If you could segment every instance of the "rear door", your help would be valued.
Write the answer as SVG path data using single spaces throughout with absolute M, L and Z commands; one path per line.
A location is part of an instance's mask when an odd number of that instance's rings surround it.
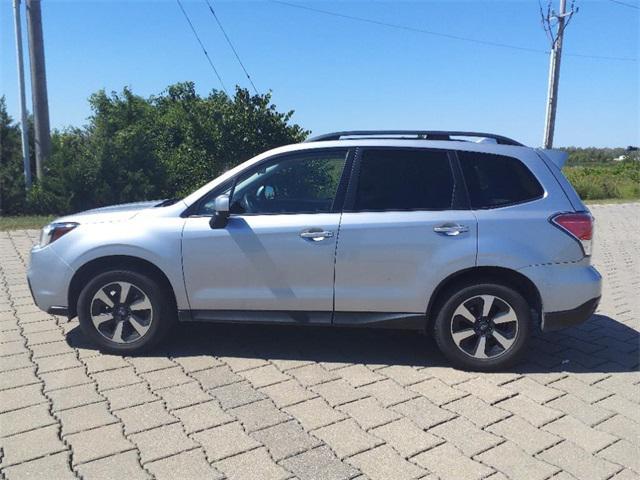
M 476 265 L 477 223 L 474 214 L 467 208 L 466 195 L 454 155 L 444 149 L 366 148 L 358 150 L 340 227 L 336 260 L 334 324 L 344 324 L 378 322 L 394 322 L 401 317 L 410 317 L 414 314 L 424 315 L 431 294 L 439 282 L 454 272 Z

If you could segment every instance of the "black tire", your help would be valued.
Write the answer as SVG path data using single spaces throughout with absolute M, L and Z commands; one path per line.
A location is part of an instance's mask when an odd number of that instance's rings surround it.
M 118 269 L 100 273 L 83 288 L 79 296 L 77 307 L 78 316 L 81 329 L 90 340 L 99 346 L 101 351 L 117 354 L 126 355 L 141 353 L 149 350 L 158 345 L 166 336 L 176 322 L 176 310 L 170 295 L 163 286 L 153 278 L 139 272 L 123 269 Z M 129 337 L 139 337 L 127 343 L 117 343 L 107 338 L 94 324 L 92 317 L 92 309 L 97 308 L 93 298 L 100 290 L 111 284 L 116 284 L 116 289 L 119 281 L 133 285 L 131 289 L 134 293 L 141 292 L 149 301 L 151 308 L 145 311 L 148 323 L 146 332 L 141 336 L 134 331 L 132 323 L 124 327 L 129 330 Z M 117 321 L 113 320 L 104 324 L 108 331 L 109 323 L 115 325 Z M 110 308 L 104 303 L 107 313 Z
M 482 371 L 495 371 L 504 369 L 516 363 L 525 352 L 531 333 L 533 322 L 530 305 L 520 293 L 506 286 L 490 282 L 464 284 L 450 290 L 443 295 L 433 328 L 434 337 L 439 348 L 451 363 L 463 369 Z M 498 312 L 493 316 L 499 321 L 499 315 L 505 313 L 505 307 L 507 313 L 515 312 L 516 321 L 495 325 L 491 319 L 492 315 L 481 316 L 485 298 L 497 297 L 491 303 L 495 303 L 492 312 Z M 461 305 L 465 306 L 476 318 L 475 324 L 464 319 L 467 317 L 455 313 L 460 311 Z M 475 333 L 457 344 L 453 337 L 455 333 L 463 337 L 469 334 L 469 329 L 485 334 Z M 489 358 L 477 358 L 480 337 L 485 337 L 482 352 Z M 510 343 L 506 350 L 503 345 L 507 336 Z M 498 342 L 498 338 L 502 339 L 503 343 Z

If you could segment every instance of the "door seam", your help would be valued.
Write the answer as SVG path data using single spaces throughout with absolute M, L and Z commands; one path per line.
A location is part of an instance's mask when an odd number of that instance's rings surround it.
M 335 310 L 336 296 L 336 279 L 337 257 L 338 247 L 341 228 L 341 224 L 344 212 L 340 212 L 340 215 L 336 234 L 336 238 L 334 250 L 334 257 L 333 276 L 332 301 L 331 320 L 330 324 L 334 325 Z
M 186 278 L 184 266 L 184 235 L 187 224 L 188 219 L 185 217 L 182 227 L 180 235 L 180 257 L 182 278 L 182 282 L 189 311 L 191 311 L 190 297 L 189 292 L 187 286 Z

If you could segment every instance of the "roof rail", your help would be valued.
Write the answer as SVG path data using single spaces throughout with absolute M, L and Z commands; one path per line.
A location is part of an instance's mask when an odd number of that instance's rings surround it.
M 347 131 L 335 132 L 309 138 L 304 142 L 312 142 L 340 140 L 346 137 L 366 137 L 376 139 L 411 139 L 434 140 L 441 140 L 450 141 L 452 136 L 461 136 L 494 139 L 496 143 L 504 145 L 523 146 L 522 144 L 512 139 L 499 135 L 489 133 L 454 131 L 437 131 L 415 130 L 360 130 L 358 131 Z

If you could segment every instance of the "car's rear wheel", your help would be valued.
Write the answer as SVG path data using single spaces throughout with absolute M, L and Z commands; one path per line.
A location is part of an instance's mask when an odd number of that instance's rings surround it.
M 509 366 L 516 362 L 524 353 L 532 325 L 531 308 L 520 293 L 503 285 L 491 283 L 484 283 L 473 285 L 467 285 L 449 292 L 443 302 L 434 325 L 434 336 L 439 347 L 443 353 L 452 363 L 463 368 L 485 371 L 498 370 Z
M 155 279 L 138 272 L 126 270 L 113 270 L 99 274 L 84 287 L 80 294 L 78 302 L 78 314 L 81 328 L 88 337 L 105 351 L 123 354 L 138 353 L 149 349 L 156 345 L 165 337 L 175 320 L 175 311 L 165 290 Z

